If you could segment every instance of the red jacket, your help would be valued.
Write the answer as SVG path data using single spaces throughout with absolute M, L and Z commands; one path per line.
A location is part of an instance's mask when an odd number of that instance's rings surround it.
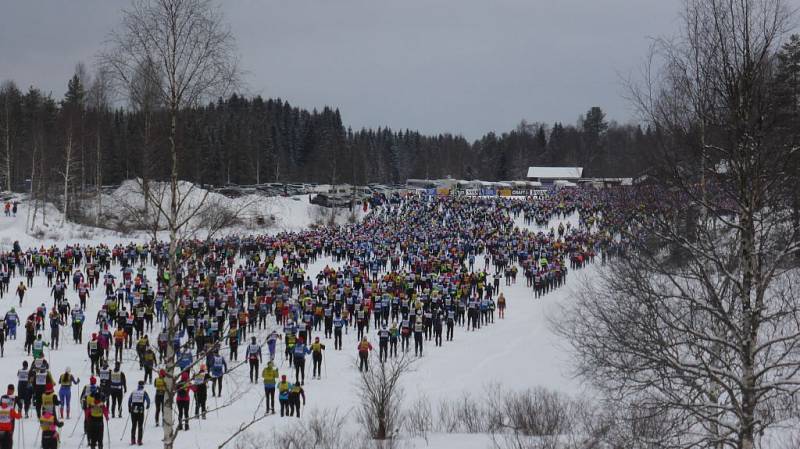
M 0 431 L 9 432 L 13 432 L 14 428 L 14 420 L 23 418 L 21 414 L 15 410 L 13 406 L 8 406 L 7 404 L 3 404 L 7 406 L 0 407 Z

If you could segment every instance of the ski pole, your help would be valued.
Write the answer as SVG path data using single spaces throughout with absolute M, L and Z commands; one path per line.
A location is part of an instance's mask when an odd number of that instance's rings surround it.
M 86 436 L 86 435 L 85 431 L 82 436 L 77 449 L 80 449 L 82 446 L 84 440 Z
M 106 430 L 108 442 L 108 449 L 110 449 L 111 448 L 111 444 L 110 427 L 108 420 L 106 418 Z
M 124 437 L 126 429 L 127 429 L 128 423 L 130 419 L 130 413 L 128 413 L 128 417 L 126 419 L 123 429 L 120 439 L 120 441 L 122 441 Z
M 70 434 L 70 438 L 73 436 L 77 428 L 79 423 L 84 419 L 84 414 L 82 413 L 80 419 L 76 420 L 76 422 Z

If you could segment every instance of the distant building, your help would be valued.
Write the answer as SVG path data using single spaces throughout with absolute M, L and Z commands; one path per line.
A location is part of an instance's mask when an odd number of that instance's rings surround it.
M 577 183 L 582 177 L 583 171 L 583 167 L 529 167 L 527 177 L 529 180 L 542 183 L 543 185 L 564 184 L 568 185 Z

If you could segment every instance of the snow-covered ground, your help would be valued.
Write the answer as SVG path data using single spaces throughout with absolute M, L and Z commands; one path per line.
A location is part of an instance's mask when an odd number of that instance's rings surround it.
M 455 398 L 469 392 L 477 397 L 487 388 L 525 389 L 540 386 L 577 396 L 589 394 L 569 374 L 570 364 L 562 343 L 549 329 L 548 316 L 558 312 L 559 306 L 568 301 L 583 278 L 592 277 L 594 269 L 590 268 L 569 274 L 566 287 L 534 300 L 521 275 L 516 285 L 500 287 L 509 302 L 505 318 L 472 333 L 456 326 L 454 341 L 438 348 L 426 341 L 425 354 L 417 363 L 416 370 L 403 379 L 407 406 L 420 396 L 428 398 L 434 406 L 441 398 Z M 192 421 L 192 430 L 179 436 L 176 448 L 216 448 L 241 422 L 250 420 L 264 394 L 261 384 L 249 384 L 246 366 L 227 376 L 223 397 L 219 404 L 236 399 L 229 407 L 210 413 L 207 420 Z M 313 410 L 329 411 L 337 408 L 340 414 L 351 414 L 356 404 L 357 381 L 355 332 L 350 332 L 344 339 L 344 351 L 334 351 L 330 343 L 325 355 L 325 370 L 322 380 L 310 380 L 311 362 L 307 362 L 307 371 L 305 420 Z M 84 345 L 73 344 L 69 329 L 62 330 L 62 348 L 46 353 L 54 376 L 59 376 L 68 365 L 81 382 L 73 391 L 73 414 L 62 430 L 62 447 L 71 449 L 80 446 L 83 428 L 78 423 L 78 393 L 90 377 L 85 345 L 87 336 L 95 329 L 93 322 L 104 292 L 99 288 L 91 292 L 84 329 Z M 16 218 L 0 217 L 0 247 L 6 251 L 16 239 L 24 246 L 75 243 L 125 243 L 136 237 L 72 224 L 62 225 L 55 209 L 48 211 L 48 221 L 53 224 L 46 229 L 43 240 L 25 233 L 26 206 L 23 202 Z M 270 198 L 270 209 L 284 224 L 271 230 L 299 230 L 312 224 L 316 213 L 306 198 Z M 406 440 L 409 447 L 487 448 L 491 442 L 487 435 L 451 435 L 431 434 L 427 442 L 419 438 Z M 6 342 L 4 358 L 0 362 L 0 382 L 15 383 L 15 375 L 26 356 L 22 347 L 25 330 L 19 329 L 19 340 Z M 38 277 L 18 310 L 22 320 L 41 303 L 53 304 L 44 278 Z M 297 418 L 282 418 L 274 414 L 252 428 L 250 433 L 270 436 L 272 431 L 298 422 Z M 115 418 L 110 425 L 111 447 L 128 446 L 130 426 L 123 435 L 126 419 Z M 161 428 L 155 428 L 152 409 L 145 427 L 144 448 L 160 448 Z M 29 418 L 17 428 L 24 433 L 25 447 L 38 447 L 36 422 Z M 13 287 L 23 279 L 19 277 L 12 279 L 10 294 L 0 301 L 0 315 L 17 305 Z M 132 358 L 123 365 L 131 389 L 142 375 Z M 308 273 L 316 273 L 326 265 L 336 266 L 331 260 L 322 259 L 309 267 Z M 294 373 L 278 358 L 281 373 L 292 379 Z M 349 419 L 350 431 L 357 431 L 355 419 Z M 207 405 L 212 409 L 218 404 L 210 397 Z M 377 341 L 374 327 L 369 339 Z M 266 330 L 257 334 L 262 341 L 266 335 Z M 77 299 L 71 291 L 67 298 Z M 147 387 L 150 394 L 154 393 L 152 386 Z M 475 266 L 483 265 L 480 257 Z

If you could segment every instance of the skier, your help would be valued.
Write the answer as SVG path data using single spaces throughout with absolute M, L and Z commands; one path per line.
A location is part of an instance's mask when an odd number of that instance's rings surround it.
M 315 341 L 311 344 L 312 362 L 312 378 L 316 377 L 318 379 L 322 378 L 321 377 L 322 370 L 323 352 L 325 349 L 325 345 L 320 342 L 319 337 L 315 337 Z
M 39 421 L 40 421 L 41 438 L 42 449 L 57 449 L 59 440 L 58 428 L 62 427 L 63 423 L 59 421 L 55 414 L 49 411 L 45 411 L 42 415 Z
M 359 365 L 359 371 L 368 371 L 368 359 L 369 353 L 373 348 L 371 344 L 370 344 L 365 336 L 358 345 Z
M 262 372 L 262 376 L 265 390 L 266 400 L 266 412 L 275 413 L 275 395 L 276 383 L 279 373 L 277 368 L 275 368 L 272 360 L 269 360 Z
M 310 350 L 305 346 L 303 337 L 302 336 L 298 338 L 293 350 L 296 379 L 295 383 L 299 383 L 301 386 L 304 382 L 305 370 L 305 359 L 306 355 L 310 353 Z
M 210 377 L 207 372 L 206 365 L 201 364 L 198 371 L 192 379 L 192 383 L 194 392 L 195 406 L 195 416 L 201 416 L 202 419 L 206 419 L 207 384 Z
M 333 322 L 334 330 L 334 350 L 342 350 L 342 330 L 344 326 L 345 322 L 338 312 L 334 318 Z
M 163 406 L 165 394 L 166 386 L 166 372 L 163 368 L 159 372 L 159 376 L 153 382 L 156 391 L 155 398 L 155 427 L 159 427 L 160 419 L 160 414 Z
M 300 384 L 294 383 L 289 390 L 288 400 L 289 404 L 289 416 L 295 416 L 295 412 L 298 418 L 300 418 L 301 403 L 299 402 L 302 396 L 302 405 L 305 406 L 306 400 L 304 390 Z
M 280 415 L 282 418 L 286 413 L 288 416 L 289 410 L 289 390 L 291 386 L 286 379 L 286 375 L 281 375 L 281 381 L 278 386 L 280 409 L 281 410 Z
M 176 402 L 178 409 L 178 430 L 184 430 L 188 431 L 189 427 L 188 423 L 189 415 L 190 392 L 193 388 L 190 380 L 188 371 L 183 371 L 181 374 L 180 380 L 177 385 Z
M 13 438 L 15 427 L 15 420 L 22 419 L 22 415 L 16 410 L 15 411 L 16 400 L 13 396 L 14 387 L 12 383 L 8 387 L 8 394 L 3 396 L 4 400 L 0 400 L 0 449 L 12 449 L 13 445 Z
M 26 418 L 29 416 L 29 410 L 31 405 L 32 391 L 32 387 L 29 380 L 30 372 L 27 361 L 23 361 L 21 369 L 17 372 L 18 383 L 17 390 L 19 393 L 19 400 L 22 404 L 21 410 L 24 410 L 24 414 Z
M 252 337 L 251 342 L 248 346 L 246 351 L 250 369 L 250 379 L 251 383 L 256 383 L 258 376 L 259 363 L 263 362 L 261 346 L 256 343 L 256 337 Z
M 71 400 L 71 391 L 72 385 L 78 385 L 80 381 L 73 376 L 69 367 L 67 367 L 64 373 L 60 376 L 59 381 L 60 386 L 59 390 L 60 414 L 60 418 L 64 420 L 64 409 L 66 405 L 66 416 L 68 420 L 70 418 Z
M 87 354 L 91 362 L 90 371 L 92 375 L 99 373 L 101 353 L 100 350 L 97 334 L 93 332 L 91 339 L 87 344 Z
M 384 363 L 388 358 L 388 347 L 390 334 L 385 322 L 378 331 L 379 343 L 379 360 Z
M 120 362 L 115 362 L 115 367 L 110 376 L 111 413 L 113 419 L 115 415 L 116 410 L 120 418 L 122 417 L 122 408 L 123 396 L 127 391 L 127 385 L 125 373 L 121 371 Z
M 267 343 L 268 349 L 270 356 L 270 361 L 274 360 L 275 357 L 277 340 L 281 338 L 281 337 L 274 329 L 267 338 Z
M 35 340 L 32 345 L 32 355 L 34 359 L 43 358 L 43 353 L 45 347 L 51 346 L 43 340 L 41 334 L 38 334 Z
M 25 295 L 27 288 L 21 280 L 16 290 L 16 292 L 19 298 L 19 307 L 21 307 L 23 302 L 23 299 Z
M 142 445 L 142 438 L 144 422 L 144 411 L 150 407 L 150 399 L 148 394 L 144 389 L 145 385 L 144 381 L 139 381 L 136 390 L 129 395 L 128 406 L 128 412 L 130 413 L 131 425 L 131 445 L 135 444 Z
M 211 366 L 212 393 L 212 397 L 219 396 L 221 397 L 223 376 L 227 371 L 227 364 L 223 356 L 220 355 L 218 349 L 209 355 L 209 359 L 206 364 Z
M 99 389 L 95 389 L 87 395 L 84 402 L 85 424 L 85 431 L 90 449 L 103 449 L 104 431 L 104 420 L 108 422 L 108 408 L 105 403 L 105 397 Z

